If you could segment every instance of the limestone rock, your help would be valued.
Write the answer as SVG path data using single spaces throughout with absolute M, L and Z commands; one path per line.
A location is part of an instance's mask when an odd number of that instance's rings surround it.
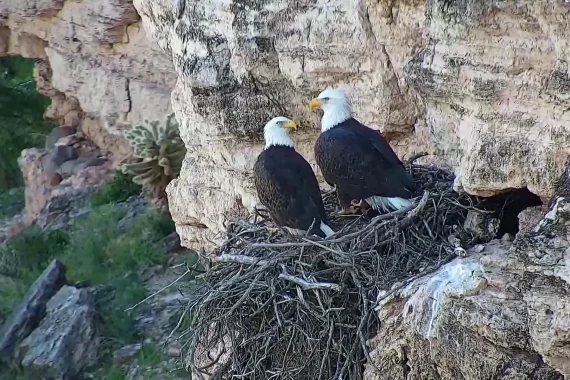
M 53 170 L 54 171 L 58 169 L 64 162 L 78 158 L 78 153 L 74 147 L 70 146 L 59 145 L 54 147 L 49 153 L 46 158 L 46 162 L 44 163 L 44 167 L 49 167 L 49 171 Z
M 0 15 L 5 16 L 15 15 L 24 16 L 48 16 L 53 15 L 62 8 L 64 0 L 4 0 L 0 6 Z
M 144 120 L 161 120 L 171 113 L 170 94 L 176 79 L 171 59 L 160 51 L 159 47 L 147 39 L 141 27 L 138 15 L 130 0 L 65 1 L 61 0 L 0 0 L 0 55 L 18 55 L 40 59 L 36 64 L 35 76 L 39 92 L 51 97 L 52 103 L 44 115 L 62 125 L 72 126 L 74 120 L 80 120 L 87 116 L 97 121 L 101 127 L 93 137 L 94 141 L 113 141 L 112 145 L 98 145 L 112 153 L 117 150 L 117 163 L 125 158 L 121 153 L 129 148 L 120 131 Z
M 108 160 L 104 158 L 80 158 L 74 160 L 68 161 L 61 165 L 60 169 L 62 176 L 66 178 L 76 174 L 82 170 L 89 167 L 98 166 L 104 165 Z
M 533 230 L 538 224 L 542 219 L 548 210 L 546 206 L 534 206 L 536 207 L 531 207 L 524 210 L 518 215 L 519 223 L 519 231 L 518 235 L 522 235 L 527 233 Z
M 87 206 L 88 197 L 97 189 L 91 187 L 71 189 L 58 195 L 54 195 L 46 204 L 42 209 L 38 217 L 36 222 L 39 227 L 43 229 L 49 227 L 53 229 L 65 229 L 69 227 L 70 223 L 76 219 L 89 213 Z
M 465 220 L 464 225 L 465 230 L 480 238 L 483 241 L 489 241 L 495 237 L 499 229 L 499 220 L 483 213 L 469 211 Z
M 77 202 L 86 202 L 84 198 L 93 192 L 95 188 L 103 184 L 112 176 L 113 168 L 113 162 L 101 157 L 97 157 L 100 153 L 82 140 L 77 148 L 60 143 L 64 140 L 78 135 L 74 134 L 60 138 L 52 150 L 27 149 L 22 152 L 19 162 L 24 177 L 26 206 L 23 220 L 24 224 L 28 225 L 39 219 L 39 225 L 45 226 L 53 222 L 60 226 L 66 225 L 69 220 Z M 77 140 L 70 140 L 65 142 L 75 144 Z
M 97 335 L 96 316 L 93 299 L 87 290 L 67 286 L 63 286 L 60 291 L 47 303 L 47 314 L 38 328 L 33 331 L 20 345 L 20 353 L 23 367 L 30 367 L 34 372 L 38 372 L 45 376 L 64 380 L 76 378 L 82 369 L 96 362 L 100 342 Z
M 75 188 L 90 187 L 97 187 L 102 185 L 108 181 L 112 176 L 113 170 L 111 162 L 107 161 L 100 166 L 90 166 L 81 170 L 76 174 L 64 180 L 61 184 L 62 186 L 58 188 L 55 194 L 66 191 L 67 187 Z
M 381 301 L 377 309 L 381 322 L 378 335 L 370 341 L 372 363 L 367 364 L 365 379 L 419 380 L 424 379 L 461 379 L 472 380 L 485 378 L 504 379 L 563 379 L 570 376 L 570 347 L 567 342 L 570 325 L 570 242 L 568 232 L 570 225 L 570 203 L 564 197 L 558 199 L 533 231 L 518 237 L 514 243 L 494 241 L 486 245 L 483 251 L 475 250 L 466 258 L 458 258 L 432 274 L 413 282 Z
M 428 0 L 399 1 L 335 0 L 323 2 L 283 0 L 274 1 L 244 1 L 196 0 L 191 7 L 171 0 L 133 0 L 148 33 L 172 57 L 179 79 L 171 97 L 188 151 L 180 178 L 168 187 L 170 208 L 184 246 L 207 245 L 222 241 L 224 221 L 250 211 L 258 202 L 251 181 L 251 169 L 261 148 L 261 130 L 265 122 L 279 114 L 295 118 L 302 127 L 293 137 L 299 150 L 314 166 L 313 151 L 318 118 L 308 112 L 307 101 L 328 85 L 344 86 L 352 97 L 356 118 L 384 132 L 401 156 L 422 151 L 434 154 L 430 159 L 453 170 L 457 175 L 456 187 L 478 195 L 492 195 L 508 189 L 525 187 L 545 199 L 550 197 L 569 151 L 569 114 L 564 112 L 570 99 L 567 58 L 570 48 L 567 4 L 563 1 L 499 0 L 468 1 Z
M 49 169 L 49 168 L 44 169 L 43 163 L 48 162 L 47 158 L 48 152 L 35 149 L 28 149 L 23 151 L 19 159 L 19 164 L 22 171 L 25 187 L 25 210 L 24 217 L 26 225 L 32 223 L 51 196 L 51 185 L 52 181 L 49 177 L 48 173 L 55 173 L 56 168 Z
M 115 365 L 122 365 L 131 360 L 135 358 L 142 348 L 142 344 L 132 344 L 124 346 L 117 350 L 113 353 L 113 357 Z
M 58 140 L 66 136 L 68 136 L 76 133 L 76 129 L 72 127 L 68 126 L 64 126 L 62 127 L 58 127 L 53 129 L 51 133 L 48 136 L 46 140 L 46 145 L 47 149 L 51 149 L 54 147 Z
M 128 143 L 124 137 L 109 133 L 105 126 L 105 122 L 97 118 L 87 116 L 82 122 L 81 127 L 81 131 L 85 134 L 86 138 L 93 142 L 96 146 L 100 147 L 103 152 L 109 152 L 112 154 L 114 162 L 121 163 L 132 157 L 132 151 Z
M 60 289 L 64 285 L 65 279 L 65 268 L 61 262 L 54 260 L 44 271 L 29 289 L 26 295 L 10 316 L 4 323 L 0 329 L 0 360 L 9 364 L 15 357 L 15 351 L 20 343 L 34 330 L 46 314 L 47 303 Z

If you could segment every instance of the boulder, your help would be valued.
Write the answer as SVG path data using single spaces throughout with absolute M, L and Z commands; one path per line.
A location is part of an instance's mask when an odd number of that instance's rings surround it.
M 518 234 L 514 243 L 496 240 L 467 252 L 467 258 L 458 258 L 434 272 L 397 289 L 379 302 L 377 310 L 380 323 L 378 333 L 369 343 L 371 362 L 366 366 L 365 380 L 433 380 L 526 379 L 562 380 L 570 377 L 570 305 L 570 197 L 556 196 L 548 211 L 534 228 Z
M 61 262 L 54 260 L 44 271 L 41 275 L 30 288 L 24 298 L 4 323 L 0 329 L 0 360 L 6 363 L 10 363 L 15 357 L 16 350 L 18 346 L 32 331 L 46 315 L 47 303 L 60 289 L 65 284 L 65 268 Z
M 180 239 L 177 233 L 173 232 L 164 238 L 163 238 L 162 242 L 165 248 L 166 252 L 171 253 L 179 252 L 179 251 L 183 249 L 180 243 Z
M 137 196 L 132 196 L 123 202 L 118 203 L 117 206 L 118 207 L 125 210 L 126 214 L 118 221 L 117 228 L 119 233 L 123 233 L 136 223 L 138 217 L 147 212 L 151 206 L 151 204 L 144 196 L 141 195 Z
M 62 165 L 63 163 L 67 161 L 76 159 L 78 156 L 76 149 L 70 146 L 61 145 L 57 145 L 50 153 L 50 158 L 54 165 L 58 167 Z
M 49 378 L 65 380 L 76 379 L 78 374 L 85 368 L 95 363 L 98 356 L 100 343 L 96 323 L 96 314 L 93 299 L 90 293 L 84 289 L 79 289 L 69 286 L 63 286 L 60 290 L 47 304 L 47 314 L 40 324 L 19 346 L 19 356 L 22 361 L 22 365 Z
M 68 126 L 64 126 L 60 127 L 57 127 L 53 129 L 47 137 L 46 142 L 46 147 L 47 149 L 51 149 L 54 147 L 58 140 L 66 136 L 72 135 L 76 133 L 76 129 L 74 127 Z
M 89 187 L 84 188 L 70 189 L 52 197 L 41 211 L 36 222 L 39 227 L 43 229 L 49 227 L 53 229 L 66 229 L 70 224 L 75 219 L 88 214 L 90 212 L 87 206 L 89 196 L 95 192 L 97 188 Z
M 43 227 L 58 218 L 57 214 L 73 212 L 83 205 L 87 201 L 86 197 L 111 178 L 113 171 L 113 165 L 111 160 L 91 156 L 78 158 L 76 153 L 82 151 L 69 146 L 61 145 L 56 145 L 52 151 L 48 152 L 44 150 L 32 149 L 27 149 L 23 151 L 19 161 L 23 174 L 25 186 L 25 197 L 26 203 L 24 215 L 24 223 L 28 225 L 36 221 Z M 62 223 L 66 224 L 69 218 L 64 215 Z M 99 155 L 96 151 L 88 154 Z M 86 199 L 81 199 L 82 195 Z
M 78 173 L 82 170 L 88 167 L 104 165 L 108 160 L 105 158 L 79 158 L 77 159 L 68 161 L 62 164 L 60 168 L 61 175 L 65 178 L 67 178 Z
M 493 218 L 486 214 L 473 211 L 469 211 L 467 215 L 466 219 L 464 223 L 464 229 L 475 236 L 479 237 L 483 241 L 489 241 L 495 237 L 499 229 L 499 219 Z
M 527 233 L 533 230 L 538 224 L 542 219 L 548 210 L 548 208 L 544 206 L 534 206 L 526 209 L 519 213 L 518 217 L 519 221 L 519 234 L 522 235 Z
M 139 344 L 132 344 L 124 346 L 117 350 L 113 353 L 114 365 L 121 366 L 133 360 L 136 356 L 142 349 L 142 344 L 138 343 Z
M 50 150 L 42 156 L 42 165 L 44 173 L 48 174 L 52 174 L 58 172 L 60 167 L 64 162 L 78 158 L 78 153 L 76 149 L 71 146 L 61 145 L 57 145 Z
M 48 174 L 46 172 L 47 183 L 50 187 L 54 187 L 61 183 L 63 179 L 62 175 L 58 173 L 54 173 Z

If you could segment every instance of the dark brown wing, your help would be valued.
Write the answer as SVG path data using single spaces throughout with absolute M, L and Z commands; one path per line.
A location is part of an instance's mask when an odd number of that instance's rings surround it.
M 392 197 L 409 198 L 415 189 L 414 181 L 390 146 L 378 132 L 364 126 L 354 119 L 350 119 L 320 135 L 315 145 L 315 152 L 318 164 L 327 182 L 333 183 L 350 195 L 354 199 L 364 199 L 374 195 Z
M 281 225 L 306 230 L 313 224 L 318 227 L 321 221 L 326 222 L 326 216 L 317 180 L 310 166 L 303 157 L 291 148 L 285 147 L 271 147 L 260 154 L 254 168 L 254 181 L 260 201 L 267 207 L 275 221 Z

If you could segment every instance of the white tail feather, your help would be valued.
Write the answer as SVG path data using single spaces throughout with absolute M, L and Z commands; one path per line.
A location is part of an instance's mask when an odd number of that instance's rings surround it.
M 325 237 L 329 237 L 335 233 L 329 226 L 322 222 L 321 222 L 320 226 L 320 230 L 325 234 Z M 284 227 L 289 233 L 293 235 L 300 236 L 306 235 L 307 231 L 302 230 L 289 227 Z
M 335 233 L 329 226 L 322 222 L 321 221 L 320 228 L 323 233 L 324 233 L 327 238 L 334 234 Z
M 372 196 L 374 197 L 367 198 L 366 201 L 372 208 L 378 211 L 383 211 L 388 212 L 401 209 L 412 205 L 411 201 L 407 199 L 395 197 L 388 197 Z

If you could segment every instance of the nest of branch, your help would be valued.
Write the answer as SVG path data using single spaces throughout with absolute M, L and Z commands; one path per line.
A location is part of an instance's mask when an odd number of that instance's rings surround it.
M 374 309 L 378 302 L 413 279 L 432 271 L 449 261 L 477 241 L 477 237 L 464 230 L 463 225 L 468 211 L 474 208 L 474 199 L 452 191 L 452 174 L 435 167 L 407 163 L 419 188 L 412 207 L 388 214 L 352 217 L 331 216 L 330 226 L 338 232 L 326 241 L 311 237 L 296 237 L 271 230 L 275 227 L 261 211 L 246 220 L 239 220 L 228 226 L 228 240 L 210 259 L 210 266 L 202 278 L 202 290 L 186 310 L 191 319 L 184 335 L 188 352 L 187 363 L 198 379 L 361 379 L 368 354 L 367 339 L 376 335 L 377 319 Z M 335 191 L 324 194 L 327 211 L 332 215 L 338 209 Z

